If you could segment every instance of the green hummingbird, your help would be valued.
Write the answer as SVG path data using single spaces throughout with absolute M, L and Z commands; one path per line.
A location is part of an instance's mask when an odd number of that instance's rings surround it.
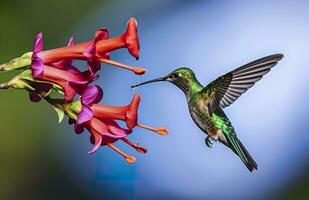
M 283 58 L 283 54 L 275 54 L 254 61 L 244 65 L 218 78 L 211 82 L 205 87 L 197 80 L 195 74 L 190 68 L 182 67 L 175 70 L 163 77 L 151 80 L 131 86 L 132 88 L 154 82 L 163 81 L 167 81 L 175 85 L 182 90 L 186 97 L 191 117 L 195 123 L 207 136 L 204 141 L 209 148 L 213 145 L 212 141 L 219 141 L 231 149 L 235 154 L 239 156 L 242 161 L 251 172 L 255 169 L 257 169 L 257 164 L 238 138 L 234 128 L 222 109 L 230 105 L 251 87 L 275 66 L 279 60 Z

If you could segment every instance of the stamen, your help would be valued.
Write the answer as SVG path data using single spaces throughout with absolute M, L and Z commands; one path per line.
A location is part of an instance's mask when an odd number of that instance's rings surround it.
M 126 161 L 127 162 L 131 164 L 135 162 L 136 160 L 137 159 L 133 156 L 130 156 L 126 154 L 119 149 L 117 147 L 110 143 L 107 143 L 108 146 L 124 157 Z
M 143 128 L 153 131 L 161 135 L 166 135 L 168 134 L 168 130 L 164 128 L 155 128 L 139 123 L 137 123 L 137 126 Z
M 145 73 L 147 71 L 143 68 L 139 67 L 135 67 L 129 66 L 125 64 L 120 63 L 115 61 L 103 58 L 99 58 L 96 60 L 107 64 L 108 64 L 120 67 L 121 68 L 126 69 L 132 71 L 136 74 L 141 75 Z
M 122 142 L 123 141 L 132 147 L 136 149 L 136 151 L 140 152 L 141 153 L 147 153 L 147 149 L 144 147 L 139 146 L 139 145 L 132 142 L 128 139 L 126 138 L 121 138 Z

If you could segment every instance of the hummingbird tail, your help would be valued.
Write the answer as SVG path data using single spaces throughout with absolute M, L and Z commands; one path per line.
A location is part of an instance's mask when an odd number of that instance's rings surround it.
M 237 154 L 246 166 L 250 172 L 251 172 L 256 169 L 257 169 L 257 165 L 255 161 L 244 146 L 240 140 L 235 136 L 236 137 L 229 137 L 228 140 L 231 144 L 231 147 L 233 151 Z

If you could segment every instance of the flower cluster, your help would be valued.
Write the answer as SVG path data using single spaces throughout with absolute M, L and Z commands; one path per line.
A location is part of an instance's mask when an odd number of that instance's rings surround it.
M 90 132 L 90 140 L 94 147 L 87 153 L 91 154 L 97 151 L 100 146 L 105 145 L 113 149 L 124 157 L 129 164 L 135 162 L 135 157 L 127 155 L 114 145 L 116 141 L 121 140 L 134 148 L 138 151 L 143 153 L 147 152 L 146 148 L 140 146 L 130 141 L 127 137 L 132 132 L 134 127 L 141 127 L 155 132 L 162 135 L 167 135 L 167 130 L 163 128 L 153 128 L 139 122 L 138 117 L 138 108 L 140 101 L 140 95 L 136 94 L 128 105 L 122 106 L 116 106 L 104 105 L 99 103 L 103 96 L 103 90 L 97 85 L 93 85 L 93 82 L 99 78 L 98 74 L 102 64 L 107 64 L 116 66 L 133 72 L 138 75 L 145 74 L 145 69 L 138 67 L 129 66 L 110 59 L 110 53 L 115 50 L 125 47 L 132 56 L 138 59 L 140 47 L 137 32 L 137 22 L 133 17 L 128 21 L 126 31 L 119 36 L 110 38 L 107 28 L 102 28 L 97 30 L 92 40 L 85 42 L 75 44 L 72 36 L 66 46 L 59 48 L 47 50 L 43 50 L 43 34 L 41 33 L 36 36 L 32 52 L 29 52 L 7 63 L 0 66 L 0 71 L 20 70 L 20 73 L 9 81 L 5 83 L 0 84 L 0 89 L 4 89 L 13 88 L 26 90 L 29 94 L 31 102 L 38 102 L 43 98 L 56 110 L 60 123 L 66 114 L 68 118 L 69 124 L 73 124 L 75 133 L 80 134 L 86 129 Z M 85 69 L 81 70 L 73 65 L 74 60 L 84 61 L 85 65 Z M 119 125 L 117 121 L 123 121 L 127 127 L 124 128 Z M 63 98 L 53 98 L 56 93 L 62 94 Z

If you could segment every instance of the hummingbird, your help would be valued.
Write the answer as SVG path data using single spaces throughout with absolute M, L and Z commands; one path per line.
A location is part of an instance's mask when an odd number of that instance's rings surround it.
M 197 126 L 207 135 L 205 138 L 205 144 L 211 148 L 214 140 L 220 142 L 229 148 L 238 156 L 248 169 L 251 172 L 257 169 L 257 164 L 248 151 L 239 139 L 231 122 L 223 110 L 224 108 L 229 106 L 258 81 L 267 73 L 283 58 L 283 54 L 276 54 L 264 57 L 244 65 L 231 71 L 209 83 L 205 88 L 197 79 L 194 72 L 190 68 L 184 67 L 178 68 L 167 75 L 162 77 L 147 81 L 131 86 L 133 88 L 150 83 L 162 81 L 166 81 L 173 84 L 183 91 L 187 101 L 189 110 L 191 117 Z

